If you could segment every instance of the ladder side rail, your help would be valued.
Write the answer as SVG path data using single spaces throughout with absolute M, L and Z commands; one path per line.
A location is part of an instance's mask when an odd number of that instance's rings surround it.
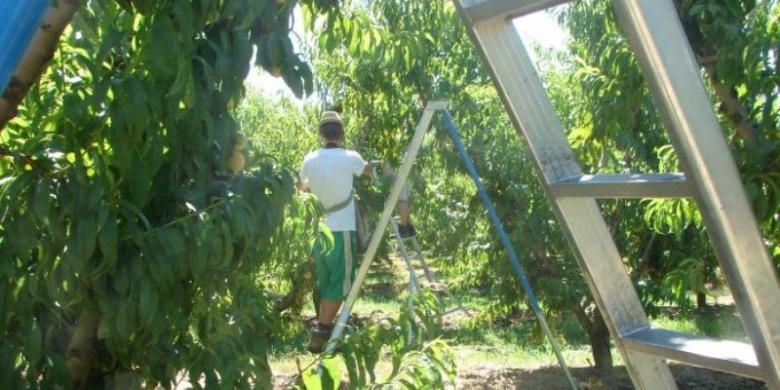
M 565 135 L 533 64 L 516 30 L 508 20 L 491 20 L 473 25 L 469 24 L 460 1 L 455 2 L 467 25 L 467 29 L 486 64 L 508 113 L 540 174 L 540 178 L 566 235 L 574 248 L 574 253 L 582 268 L 594 298 L 604 317 L 614 341 L 624 360 L 633 382 L 639 389 L 677 389 L 676 384 L 664 359 L 626 350 L 619 335 L 649 327 L 649 322 L 598 206 L 594 199 L 574 198 L 554 198 L 548 185 L 567 178 L 583 175 Z
M 742 186 L 742 182 L 703 84 L 699 67 L 672 2 L 668 0 L 616 0 L 615 5 L 619 21 L 625 31 L 647 79 L 653 96 L 667 128 L 686 175 L 698 189 L 696 197 L 716 253 L 730 286 L 745 329 L 751 340 L 770 387 L 780 389 L 780 312 L 777 305 L 780 300 L 780 287 L 751 208 Z
M 398 239 L 397 242 L 399 246 L 399 249 L 409 272 L 408 283 L 408 288 L 407 305 L 410 311 L 414 313 L 414 299 L 419 289 L 416 274 L 405 247 L 403 240 Z M 400 237 L 400 233 L 397 224 L 392 217 L 389 222 L 393 232 L 396 238 Z M 407 332 L 407 341 L 410 345 L 414 340 L 414 333 L 412 328 L 410 327 Z
M 423 115 L 418 124 L 413 138 L 410 144 L 407 155 L 400 167 L 397 177 L 391 188 L 390 195 L 386 201 L 381 215 L 376 225 L 367 249 L 364 255 L 351 289 L 341 309 L 329 341 L 326 346 L 325 353 L 332 353 L 336 346 L 335 341 L 341 338 L 352 308 L 376 254 L 401 192 L 402 187 L 407 180 L 413 163 L 421 146 L 424 137 L 431 123 L 433 115 L 437 109 L 447 106 L 440 102 L 430 102 L 423 111 Z

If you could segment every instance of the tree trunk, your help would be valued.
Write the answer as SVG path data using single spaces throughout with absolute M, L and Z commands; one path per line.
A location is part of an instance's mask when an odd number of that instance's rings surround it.
M 88 382 L 97 347 L 97 329 L 99 322 L 99 317 L 85 309 L 81 314 L 66 351 L 66 363 L 71 375 L 73 382 L 75 388 L 82 387 Z
M 719 109 L 722 114 L 732 122 L 739 137 L 751 143 L 756 141 L 757 135 L 757 131 L 744 105 L 738 100 L 736 92 L 734 89 L 722 83 L 717 73 L 715 54 L 715 50 L 706 47 L 699 50 L 702 57 L 702 64 L 707 74 L 714 91 L 721 103 Z
M 296 315 L 301 310 L 305 296 L 309 291 L 313 291 L 314 297 L 315 310 L 318 314 L 319 310 L 318 304 L 319 300 L 318 293 L 314 279 L 316 275 L 314 259 L 310 257 L 303 266 L 299 273 L 298 271 L 291 281 L 291 287 L 287 294 L 276 302 L 274 306 L 274 312 L 281 313 L 292 308 Z
M 596 309 L 592 323 L 591 329 L 588 330 L 588 335 L 592 350 L 596 371 L 602 378 L 610 376 L 613 363 L 611 354 L 610 337 L 608 328 L 599 311 Z
M 650 238 L 637 265 L 634 269 L 631 276 L 632 280 L 638 279 L 644 275 L 648 275 L 653 278 L 657 273 L 655 269 L 657 265 L 657 234 L 653 233 Z
M 598 309 L 594 307 L 594 315 L 591 317 L 587 315 L 584 308 L 579 305 L 571 309 L 575 317 L 580 324 L 585 330 L 588 335 L 589 342 L 591 346 L 596 371 L 600 377 L 607 378 L 611 373 L 613 363 L 611 354 L 610 337 L 609 331 Z
M 26 50 L 14 73 L 11 77 L 8 85 L 0 97 L 0 132 L 7 123 L 16 116 L 18 106 L 33 83 L 37 81 L 55 52 L 60 37 L 64 29 L 70 22 L 80 4 L 80 0 L 58 0 L 48 9 L 38 30 Z
M 706 298 L 706 294 L 699 292 L 696 295 L 697 308 L 701 309 L 707 307 Z

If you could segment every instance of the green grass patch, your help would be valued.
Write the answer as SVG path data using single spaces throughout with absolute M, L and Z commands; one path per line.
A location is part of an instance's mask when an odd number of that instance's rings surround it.
M 666 314 L 650 319 L 653 326 L 675 331 L 718 338 L 743 341 L 748 341 L 738 315 L 734 306 L 710 306 L 705 308 Z

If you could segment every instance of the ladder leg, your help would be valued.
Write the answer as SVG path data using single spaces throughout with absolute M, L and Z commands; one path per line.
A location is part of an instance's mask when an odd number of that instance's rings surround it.
M 412 239 L 413 246 L 420 262 L 424 270 L 426 278 L 431 284 L 442 286 L 444 294 L 455 302 L 457 309 L 455 310 L 460 310 L 464 312 L 469 316 L 473 315 L 470 310 L 467 309 L 457 297 L 452 294 L 447 286 L 441 283 L 428 266 L 422 253 L 422 249 L 416 238 Z M 439 299 L 446 314 L 448 314 L 445 307 L 443 300 Z
M 412 241 L 413 247 L 417 255 L 417 257 L 420 262 L 425 274 L 426 278 L 429 282 L 433 284 L 438 283 L 437 279 L 428 266 L 422 254 L 422 250 L 420 245 L 416 238 L 417 237 L 412 237 Z
M 640 63 L 686 174 L 700 190 L 696 197 L 722 269 L 729 283 L 746 331 L 753 345 L 766 381 L 771 388 L 780 389 L 780 290 L 776 276 L 755 219 L 742 186 L 742 182 L 701 79 L 699 66 L 690 47 L 673 3 L 669 0 L 616 0 L 615 6 L 619 20 L 626 32 Z

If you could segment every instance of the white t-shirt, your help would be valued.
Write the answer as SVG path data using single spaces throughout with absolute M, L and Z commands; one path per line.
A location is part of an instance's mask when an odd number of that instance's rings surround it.
M 315 151 L 308 154 L 304 158 L 300 174 L 302 182 L 308 185 L 311 190 L 318 198 L 326 209 L 346 200 L 352 191 L 353 185 L 353 178 L 362 174 L 367 163 L 358 153 L 340 148 L 328 148 Z M 355 231 L 356 227 L 354 202 L 350 202 L 348 206 L 338 211 L 326 215 L 326 225 L 333 231 Z

